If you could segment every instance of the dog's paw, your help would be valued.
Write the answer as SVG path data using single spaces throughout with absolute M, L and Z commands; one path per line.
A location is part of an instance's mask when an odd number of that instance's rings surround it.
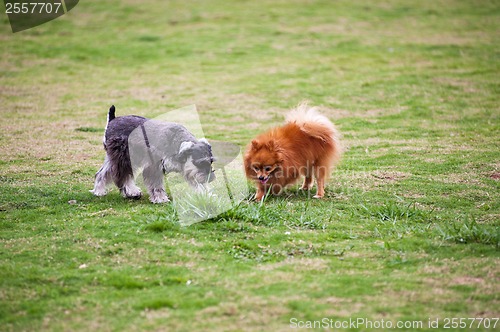
M 318 199 L 324 198 L 323 197 L 323 195 L 317 195 L 317 194 L 313 196 L 313 198 Z
M 170 202 L 170 199 L 165 195 L 163 196 L 159 196 L 161 197 L 155 196 L 151 196 L 150 199 L 151 203 L 155 204 L 159 204 L 166 203 Z
M 149 198 L 152 203 L 157 204 L 166 203 L 170 201 L 164 189 L 158 189 L 156 188 L 149 191 L 150 197 L 151 198 Z
M 142 194 L 141 190 L 137 187 L 133 186 L 135 187 L 128 186 L 130 187 L 126 187 L 121 190 L 122 196 L 129 199 L 140 199 L 142 195 Z
M 314 183 L 313 183 L 312 179 L 305 178 L 302 185 L 301 184 L 300 190 L 306 191 L 310 191 L 312 188 Z
M 89 192 L 90 192 L 94 195 L 99 197 L 104 196 L 107 194 L 107 190 L 102 190 L 92 189 L 94 190 L 89 190 Z

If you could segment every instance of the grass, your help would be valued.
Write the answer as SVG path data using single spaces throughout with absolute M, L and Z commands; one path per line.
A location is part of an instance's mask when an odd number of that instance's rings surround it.
M 499 318 L 500 177 L 498 75 L 500 5 L 495 0 L 414 2 L 398 0 L 366 1 L 152 1 L 83 1 L 61 18 L 23 32 L 12 34 L 5 15 L 0 24 L 0 115 L 0 331 L 154 330 L 289 331 L 292 317 L 300 321 L 363 319 L 424 322 L 423 330 L 433 331 L 426 322 L 440 318 L 439 330 L 444 330 L 444 318 Z M 342 163 L 333 175 L 323 200 L 314 200 L 296 188 L 260 204 L 244 199 L 237 207 L 211 219 L 184 228 L 176 220 L 172 205 L 151 205 L 147 199 L 125 201 L 116 190 L 101 199 L 90 195 L 94 174 L 104 159 L 101 140 L 108 107 L 114 103 L 118 115 L 131 114 L 153 117 L 183 106 L 196 104 L 206 136 L 211 140 L 229 141 L 244 147 L 254 135 L 281 122 L 287 110 L 306 98 L 318 106 L 341 130 L 346 150 Z

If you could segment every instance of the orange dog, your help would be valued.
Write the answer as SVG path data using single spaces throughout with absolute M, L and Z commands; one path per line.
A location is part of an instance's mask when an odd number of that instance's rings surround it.
M 316 108 L 310 108 L 307 104 L 303 103 L 287 115 L 285 124 L 260 135 L 249 144 L 244 159 L 245 171 L 248 178 L 255 181 L 257 189 L 255 200 L 262 200 L 270 187 L 273 194 L 277 195 L 288 185 L 295 183 L 301 176 L 305 177 L 301 189 L 310 190 L 313 185 L 312 179 L 315 178 L 317 183 L 317 191 L 314 198 L 323 198 L 325 182 L 330 174 L 335 163 L 340 159 L 341 147 L 337 131 L 332 123 L 324 116 L 318 113 Z

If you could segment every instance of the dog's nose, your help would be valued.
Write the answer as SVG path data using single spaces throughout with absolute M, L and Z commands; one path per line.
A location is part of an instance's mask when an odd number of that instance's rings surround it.
M 266 178 L 263 176 L 259 176 L 258 179 L 262 181 L 263 180 Z

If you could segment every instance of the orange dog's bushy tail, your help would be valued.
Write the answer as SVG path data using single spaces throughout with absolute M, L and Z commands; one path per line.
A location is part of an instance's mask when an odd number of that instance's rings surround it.
M 337 163 L 340 159 L 343 149 L 340 140 L 340 135 L 332 122 L 325 116 L 319 113 L 317 107 L 310 107 L 306 102 L 302 102 L 293 110 L 286 115 L 286 123 L 292 123 L 297 125 L 300 129 L 303 132 L 310 136 L 320 139 L 325 142 L 331 142 L 333 145 L 334 154 L 332 159 L 333 163 Z

